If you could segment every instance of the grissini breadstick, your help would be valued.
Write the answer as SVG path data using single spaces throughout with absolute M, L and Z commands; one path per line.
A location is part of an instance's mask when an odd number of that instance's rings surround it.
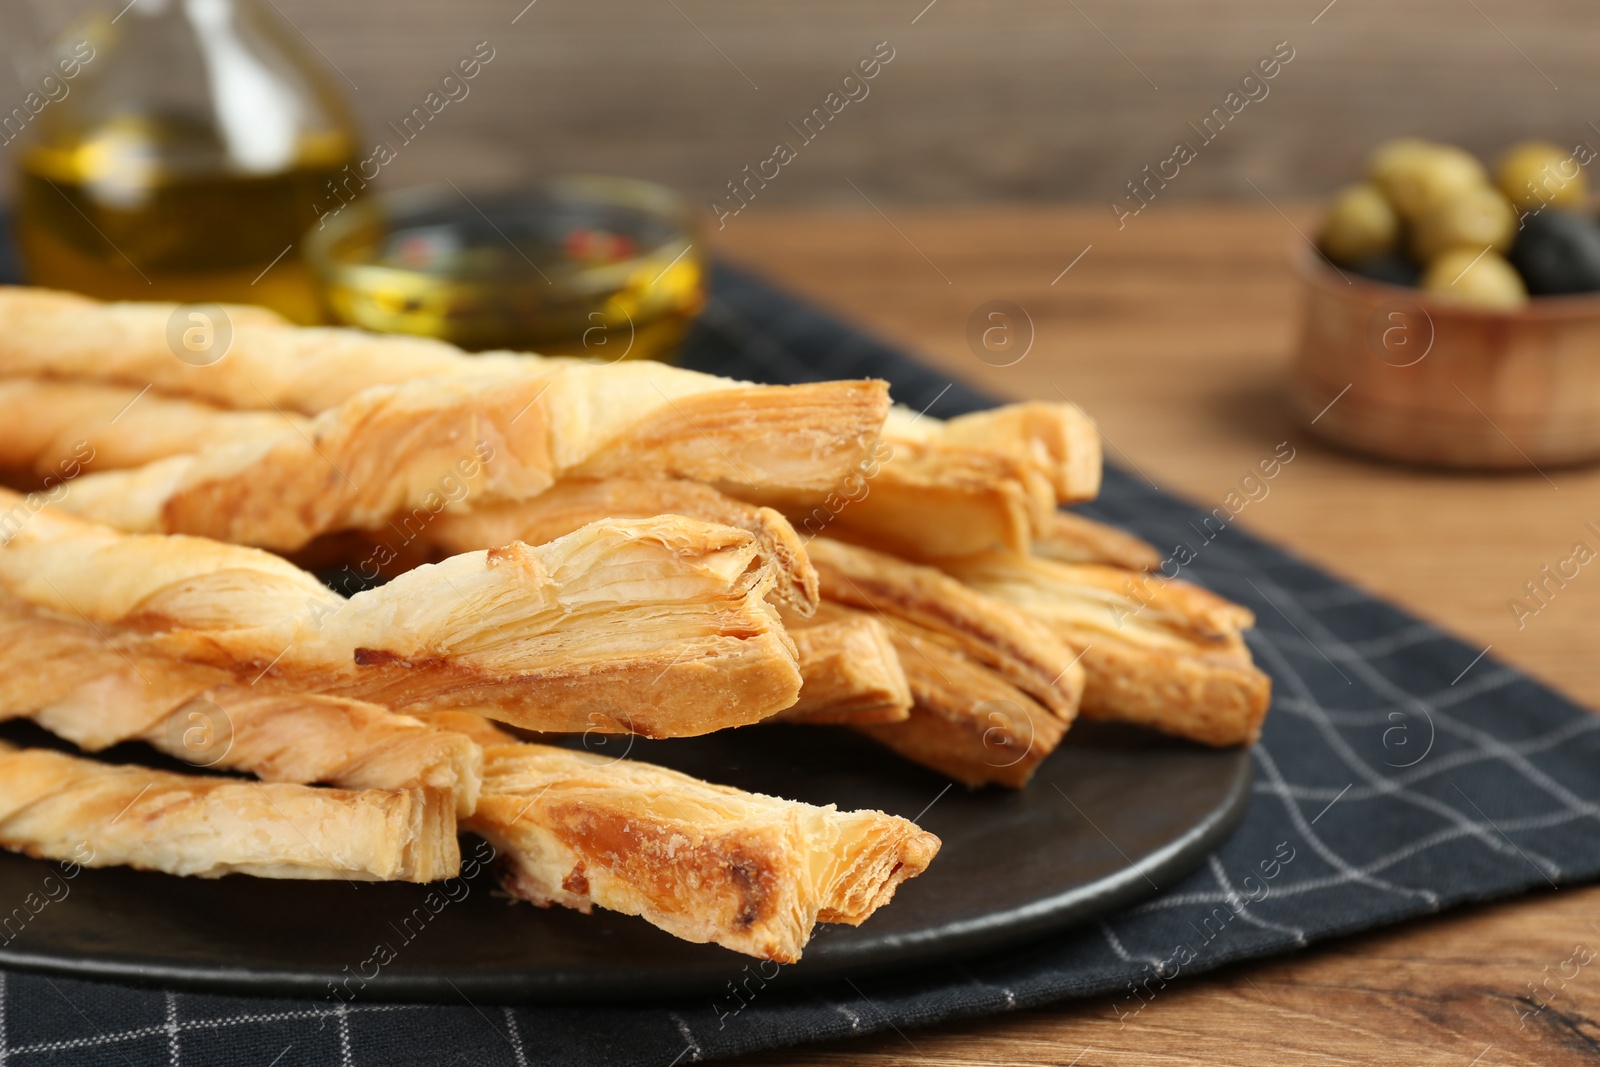
M 1069 723 L 1076 714 L 1085 679 L 1076 653 L 1042 624 L 1008 604 L 970 588 L 941 571 L 826 538 L 814 538 L 807 550 L 818 572 L 824 598 L 876 612 L 893 628 L 902 619 L 915 624 L 971 659 L 999 673 L 1006 681 Z
M 861 724 L 856 728 L 910 760 L 931 767 L 973 788 L 993 784 L 1023 789 L 1040 763 L 1059 745 L 1069 725 L 992 670 L 967 658 L 925 629 L 902 618 L 892 631 L 915 703 L 906 721 L 881 724 Z
M 785 962 L 797 961 L 817 922 L 859 924 L 891 899 L 900 883 L 923 872 L 939 850 L 940 840 L 905 819 L 870 810 L 843 812 L 710 784 L 664 768 L 536 744 L 495 743 L 480 731 L 485 754 L 485 788 L 476 812 L 464 825 L 493 843 L 504 861 L 502 882 L 511 893 L 541 906 L 557 904 L 587 912 L 594 906 L 636 915 L 684 940 L 715 943 L 749 955 Z
M 1087 678 L 1081 709 L 1084 716 L 1137 723 L 1214 746 L 1247 745 L 1256 739 L 1270 702 L 1270 678 L 1254 666 L 1241 632 L 1254 624 L 1251 612 L 1193 585 L 1146 573 L 995 552 L 942 564 L 952 575 L 1043 622 L 1066 643 L 1080 651 Z
M 797 721 L 818 724 L 856 724 L 870 722 L 898 722 L 909 717 L 913 695 L 887 625 L 875 617 L 826 602 L 809 619 L 783 612 L 787 629 L 795 643 L 803 681 L 798 703 L 775 716 L 773 721 Z
M 0 493 L 0 538 L 0 587 L 59 613 L 140 631 L 148 650 L 241 673 L 249 671 L 313 691 L 385 704 L 402 711 L 438 706 L 490 706 L 500 718 L 533 729 L 635 732 L 656 736 L 686 736 L 757 721 L 796 702 L 801 681 L 793 646 L 767 598 L 777 578 L 754 536 L 742 530 L 674 516 L 599 522 L 536 549 L 520 544 L 463 555 L 408 572 L 387 585 L 344 599 L 290 563 L 264 552 L 191 537 L 125 534 L 39 508 L 14 494 Z
M 1045 533 L 1033 539 L 1032 554 L 1059 562 L 1073 564 L 1096 564 L 1136 571 L 1156 570 L 1162 560 L 1160 553 L 1148 543 L 1115 527 L 1066 511 L 1055 513 Z
M 472 812 L 481 781 L 482 752 L 467 738 L 371 704 L 325 696 L 281 691 L 269 682 L 237 685 L 232 674 L 209 666 L 170 659 L 140 650 L 138 640 L 118 640 L 80 619 L 61 617 L 7 594 L 0 594 L 0 718 L 27 717 L 91 753 L 133 739 L 200 767 L 248 772 L 268 781 L 329 784 L 351 789 L 428 787 L 454 795 L 460 815 Z
M 352 791 L 171 773 L 128 765 L 111 765 L 43 749 L 20 749 L 0 741 L 0 846 L 33 856 L 97 867 L 122 865 L 180 875 L 210 877 L 239 873 L 270 878 L 429 881 L 454 876 L 460 865 L 454 804 L 448 795 L 428 789 Z

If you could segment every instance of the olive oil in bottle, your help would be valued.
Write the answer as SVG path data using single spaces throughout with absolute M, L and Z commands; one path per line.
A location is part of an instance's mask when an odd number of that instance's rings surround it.
M 299 251 L 301 237 L 318 220 L 312 206 L 327 202 L 332 184 L 356 158 L 356 131 L 332 82 L 301 51 L 289 27 L 251 0 L 139 0 L 120 15 L 101 14 L 63 40 L 88 43 L 94 52 L 63 97 L 42 110 L 22 160 L 17 184 L 16 237 L 28 282 L 104 298 L 252 303 L 271 307 L 299 323 L 321 320 L 314 280 Z

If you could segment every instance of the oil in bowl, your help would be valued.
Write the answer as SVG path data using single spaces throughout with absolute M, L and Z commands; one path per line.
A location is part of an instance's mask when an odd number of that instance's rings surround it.
M 308 258 L 318 275 L 329 313 L 340 322 L 367 330 L 440 338 L 472 351 L 504 349 L 582 356 L 608 361 L 645 358 L 670 361 L 705 300 L 705 269 L 687 208 L 675 194 L 651 183 L 617 178 L 577 177 L 551 180 L 526 191 L 470 196 L 456 189 L 413 191 L 359 200 L 324 218 L 305 243 Z

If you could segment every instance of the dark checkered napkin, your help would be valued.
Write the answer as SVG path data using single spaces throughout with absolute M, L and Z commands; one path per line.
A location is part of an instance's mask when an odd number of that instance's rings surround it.
M 705 1002 L 625 1007 L 367 1006 L 162 993 L 14 974 L 1 977 L 0 1065 L 295 1067 L 672 1065 L 1087 996 L 1102 1002 L 1106 1013 L 1136 1014 L 1170 983 L 1228 962 L 1290 951 L 1319 939 L 1389 924 L 1458 904 L 1591 879 L 1600 874 L 1600 720 L 1489 656 L 1236 529 L 1229 513 L 1195 507 L 1113 468 L 1089 514 L 1120 524 L 1185 561 L 1182 574 L 1254 609 L 1260 625 L 1250 638 L 1258 662 L 1274 677 L 1275 699 L 1256 757 L 1255 798 L 1239 831 L 1196 872 L 1149 901 L 1094 927 L 975 962 L 829 989 L 787 993 L 776 983 L 735 1016 Z M 889 379 L 899 401 L 944 417 L 985 406 L 985 398 L 748 275 L 724 269 L 716 273 L 714 297 L 688 348 L 690 366 L 746 379 L 785 382 L 871 375 Z

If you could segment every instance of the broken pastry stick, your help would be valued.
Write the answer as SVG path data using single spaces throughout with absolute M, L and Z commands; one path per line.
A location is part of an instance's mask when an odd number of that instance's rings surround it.
M 544 386 L 535 378 L 501 381 L 435 381 L 372 389 L 302 426 L 281 424 L 273 437 L 251 436 L 252 426 L 208 446 L 205 435 L 219 422 L 255 422 L 254 412 L 193 419 L 194 451 L 128 470 L 103 470 L 77 478 L 58 503 L 60 509 L 134 533 L 182 533 L 279 550 L 295 550 L 322 533 L 381 525 L 395 515 L 473 497 L 483 501 L 520 499 L 540 493 L 553 482 L 545 423 L 527 413 Z
M 0 527 L 12 535 L 0 550 L 0 588 L 63 615 L 138 632 L 144 649 L 281 685 L 388 705 L 398 711 L 445 707 L 488 707 L 509 723 L 544 731 L 635 732 L 652 736 L 688 736 L 755 722 L 795 703 L 801 682 L 793 645 L 768 599 L 776 570 L 747 531 L 675 516 L 597 522 L 540 547 L 521 544 L 458 556 L 410 571 L 384 586 L 345 599 L 286 561 L 265 552 L 191 537 L 119 534 L 0 493 Z
M 1088 717 L 1135 723 L 1214 746 L 1248 745 L 1256 739 L 1270 702 L 1270 678 L 1254 666 L 1241 632 L 1254 624 L 1252 613 L 1196 586 L 1145 573 L 1091 565 L 1075 565 L 1003 553 L 991 553 L 943 564 L 948 571 L 973 587 L 1005 601 L 1042 622 L 1081 654 L 1087 677 L 1081 712 Z
M 921 441 L 1011 455 L 1032 465 L 1047 477 L 1059 504 L 1091 500 L 1099 493 L 1102 469 L 1101 437 L 1093 422 L 1075 403 L 1027 402 L 1009 404 L 944 420 L 899 407 L 891 411 L 882 436 L 891 442 Z
M 795 721 L 816 724 L 849 724 L 895 722 L 908 718 L 913 697 L 888 627 L 873 616 L 831 603 L 823 603 L 810 619 L 785 614 L 785 622 L 796 646 L 803 682 L 798 702 L 768 721 Z
M 186 876 L 217 877 L 235 872 L 268 878 L 429 881 L 455 876 L 460 866 L 455 807 L 447 793 L 425 789 L 357 791 L 178 774 L 129 765 L 113 765 L 42 749 L 22 749 L 0 742 L 0 848 L 89 867 L 125 866 Z
M 780 513 L 730 497 L 705 484 L 684 480 L 614 477 L 602 479 L 562 481 L 537 497 L 521 502 L 475 506 L 467 510 L 440 514 L 430 523 L 418 525 L 417 534 L 442 556 L 506 545 L 517 540 L 536 546 L 566 535 L 592 522 L 610 518 L 647 518 L 668 513 L 746 530 L 757 538 L 765 555 L 776 563 L 779 577 L 778 589 L 782 602 L 803 616 L 815 609 L 818 599 L 817 577 L 796 531 Z M 373 539 L 381 538 L 385 531 L 374 531 Z
M 818 537 L 807 548 L 818 573 L 824 598 L 880 613 L 892 628 L 902 619 L 915 624 L 974 661 L 995 671 L 1005 680 L 1069 723 L 1076 714 L 1085 676 L 1074 652 L 1044 625 L 1006 603 L 971 588 L 935 568 L 917 565 L 874 551 Z
M 279 691 L 271 684 L 241 685 L 226 671 L 142 652 L 137 641 L 119 642 L 77 617 L 61 617 L 7 594 L 0 594 L 0 719 L 26 717 L 90 753 L 127 741 L 139 741 L 200 768 L 248 772 L 266 781 L 328 784 L 350 789 L 431 787 L 455 797 L 458 814 L 469 814 L 476 802 L 481 776 L 482 753 L 470 739 L 371 704 L 319 695 Z
M 927 766 L 974 788 L 991 784 L 1023 789 L 1040 763 L 1059 745 L 1069 725 L 993 671 L 965 657 L 918 625 L 902 620 L 894 625 L 894 637 L 915 703 L 906 722 L 860 725 L 855 728 L 911 761 Z
M 98 383 L 25 378 L 0 379 L 0 425 L 7 427 L 0 439 L 0 470 L 68 481 L 91 467 L 108 470 L 134 468 L 218 442 L 247 443 L 273 439 L 296 427 L 304 429 L 309 419 L 270 411 L 234 412 L 188 399 L 163 396 L 147 389 Z
M 1033 540 L 1032 554 L 1061 563 L 1078 564 L 1096 564 L 1136 571 L 1156 570 L 1162 560 L 1160 553 L 1148 543 L 1115 527 L 1066 511 L 1059 511 L 1053 518 L 1045 533 Z
M 890 900 L 899 884 L 923 872 L 939 849 L 939 839 L 904 819 L 875 811 L 844 812 L 713 785 L 664 768 L 540 745 L 505 744 L 485 746 L 485 789 L 476 813 L 464 824 L 494 845 L 504 859 L 503 884 L 512 894 L 542 906 L 557 904 L 587 912 L 594 906 L 637 916 L 685 941 L 714 943 L 749 955 L 784 962 L 797 961 L 817 922 L 859 924 Z

